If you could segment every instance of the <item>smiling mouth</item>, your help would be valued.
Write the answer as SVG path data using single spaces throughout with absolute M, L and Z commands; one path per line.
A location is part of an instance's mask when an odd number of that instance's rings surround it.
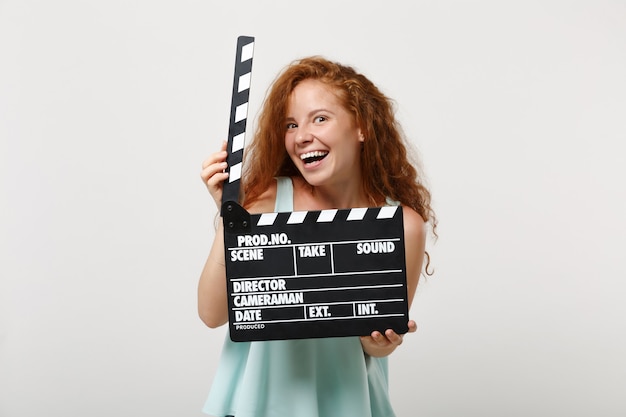
M 328 154 L 328 152 L 320 151 L 315 151 L 306 153 L 300 155 L 300 159 L 306 164 L 310 164 L 321 160 L 325 158 Z

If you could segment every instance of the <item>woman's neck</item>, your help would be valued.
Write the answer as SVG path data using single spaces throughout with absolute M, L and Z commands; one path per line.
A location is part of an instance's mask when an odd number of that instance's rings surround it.
M 367 207 L 369 204 L 361 185 L 360 182 L 353 182 L 344 186 L 320 186 L 314 187 L 309 184 L 300 177 L 293 177 L 294 191 L 294 210 L 313 210 L 336 209 L 345 209 L 357 207 Z

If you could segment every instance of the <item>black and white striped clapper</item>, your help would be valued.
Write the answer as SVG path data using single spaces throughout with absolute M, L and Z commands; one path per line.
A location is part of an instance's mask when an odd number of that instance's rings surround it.
M 402 208 L 398 206 L 276 213 L 250 214 L 238 204 L 238 185 L 241 170 L 231 165 L 230 176 L 239 175 L 231 182 L 225 185 L 222 206 L 229 315 L 230 338 L 234 341 L 252 341 L 368 335 L 375 330 L 383 331 L 390 328 L 399 333 L 407 332 L 408 314 Z M 242 75 L 245 88 L 249 87 L 251 62 L 238 74 L 238 65 L 244 57 L 251 59 L 253 40 L 239 37 L 233 95 L 241 95 Z M 238 109 L 247 102 L 247 92 L 244 98 L 233 99 L 231 111 L 231 127 L 242 120 L 236 116 Z M 235 152 L 242 153 L 243 145 L 234 146 L 235 140 L 229 136 L 229 163 L 241 164 L 241 155 L 234 157 Z M 244 134 L 239 127 L 234 130 L 234 137 Z M 249 45 L 249 55 L 241 51 Z
M 254 37 L 240 36 L 237 41 L 233 86 L 227 148 L 228 152 L 228 158 L 227 158 L 229 177 L 228 181 L 224 185 L 222 202 L 228 201 L 237 202 L 239 196 L 242 162 L 246 128 L 253 56 L 254 46 Z

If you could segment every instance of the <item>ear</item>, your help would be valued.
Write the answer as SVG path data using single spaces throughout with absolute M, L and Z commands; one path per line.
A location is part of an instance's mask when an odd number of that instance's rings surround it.
M 364 134 L 363 133 L 361 129 L 359 127 L 358 132 L 359 143 L 360 142 L 364 142 L 365 140 Z

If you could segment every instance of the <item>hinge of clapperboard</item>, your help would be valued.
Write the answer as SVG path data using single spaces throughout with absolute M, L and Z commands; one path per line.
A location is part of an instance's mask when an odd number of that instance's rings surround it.
M 250 86 L 254 47 L 254 37 L 244 36 L 239 36 L 237 42 L 230 119 L 227 147 L 227 159 L 229 178 L 224 184 L 223 189 L 221 213 L 223 218 L 225 232 L 238 233 L 250 230 L 250 215 L 239 203 L 240 185 L 248 108 Z

